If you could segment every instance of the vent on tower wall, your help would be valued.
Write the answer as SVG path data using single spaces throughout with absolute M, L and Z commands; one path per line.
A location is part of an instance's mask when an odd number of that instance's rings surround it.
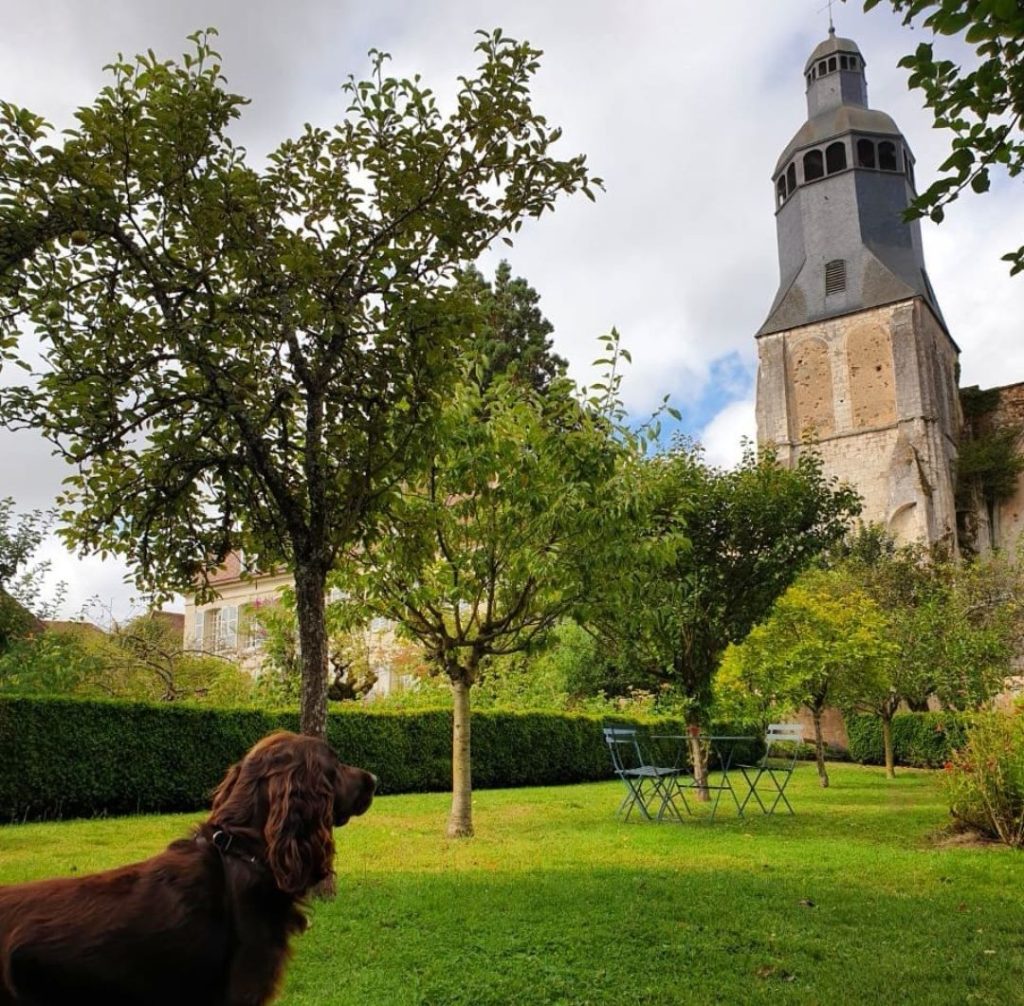
M 825 266 L 825 292 L 826 296 L 843 292 L 846 290 L 846 261 L 841 259 L 828 262 Z

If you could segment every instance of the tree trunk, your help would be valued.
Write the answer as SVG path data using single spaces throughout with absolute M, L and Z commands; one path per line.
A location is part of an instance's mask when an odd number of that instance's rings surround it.
M 694 778 L 696 798 L 700 801 L 705 802 L 709 801 L 707 752 L 699 740 L 700 725 L 699 714 L 694 710 L 690 710 L 687 714 L 687 737 Z
M 812 712 L 815 740 L 815 754 L 821 788 L 829 788 L 829 781 L 824 754 L 824 745 L 821 727 L 821 707 L 813 706 Z
M 470 694 L 471 683 L 462 677 L 452 678 L 453 708 L 452 772 L 453 776 L 452 804 L 446 832 L 448 838 L 473 837 L 472 808 L 471 753 L 471 727 Z
M 299 635 L 301 678 L 300 707 L 300 730 L 304 734 L 321 738 L 326 737 L 328 651 L 325 615 L 326 574 L 311 564 L 297 563 L 295 573 L 295 590 Z
M 885 763 L 885 773 L 887 778 L 895 778 L 894 757 L 891 724 L 891 715 L 882 715 L 882 732 Z

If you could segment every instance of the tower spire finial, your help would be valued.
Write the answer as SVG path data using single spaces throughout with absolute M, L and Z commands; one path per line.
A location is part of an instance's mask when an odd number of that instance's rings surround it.
M 824 12 L 826 10 L 828 11 L 829 23 L 829 35 L 834 36 L 836 32 L 833 19 L 833 12 L 832 10 L 833 4 L 837 0 L 826 0 L 826 5 L 818 9 L 818 13 Z

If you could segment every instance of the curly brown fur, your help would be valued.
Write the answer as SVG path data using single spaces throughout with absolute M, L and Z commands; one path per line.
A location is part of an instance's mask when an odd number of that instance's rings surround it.
M 334 849 L 332 829 L 369 809 L 377 780 L 368 772 L 342 764 L 323 741 L 280 731 L 260 741 L 229 771 L 215 792 L 211 814 L 191 838 L 179 840 L 149 860 L 86 877 L 54 879 L 0 889 L 0 1006 L 50 1006 L 70 1002 L 124 1006 L 260 1006 L 273 1000 L 288 954 L 288 938 L 306 927 L 300 898 L 332 873 Z

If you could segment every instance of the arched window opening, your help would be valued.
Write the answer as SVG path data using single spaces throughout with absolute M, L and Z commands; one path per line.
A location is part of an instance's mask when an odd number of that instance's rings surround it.
M 785 176 L 780 176 L 777 182 L 777 200 L 779 207 L 783 204 L 787 196 L 787 188 Z
M 818 65 L 818 76 L 824 76 L 827 72 L 827 60 L 821 60 Z
M 862 138 L 857 141 L 857 161 L 859 167 L 876 168 L 875 145 L 871 140 Z
M 881 170 L 890 171 L 897 171 L 896 148 L 894 143 L 888 141 L 884 141 L 878 144 L 878 165 Z
M 909 179 L 912 186 L 915 186 L 913 161 L 908 150 L 904 149 L 904 161 L 905 171 Z
M 845 260 L 833 260 L 825 264 L 825 292 L 826 296 L 844 292 L 846 289 L 846 264 Z
M 796 167 L 795 162 L 791 162 L 788 167 L 786 173 L 786 178 L 787 188 L 790 194 L 794 191 L 797 186 L 796 173 Z
M 835 142 L 828 146 L 826 150 L 826 162 L 828 174 L 832 174 L 844 170 L 847 166 L 846 150 L 845 145 L 841 142 Z
M 820 150 L 811 150 L 803 157 L 804 180 L 809 182 L 820 178 L 824 176 L 823 158 Z
M 835 56 L 829 58 L 828 63 L 828 72 L 834 72 L 837 68 L 837 61 Z

